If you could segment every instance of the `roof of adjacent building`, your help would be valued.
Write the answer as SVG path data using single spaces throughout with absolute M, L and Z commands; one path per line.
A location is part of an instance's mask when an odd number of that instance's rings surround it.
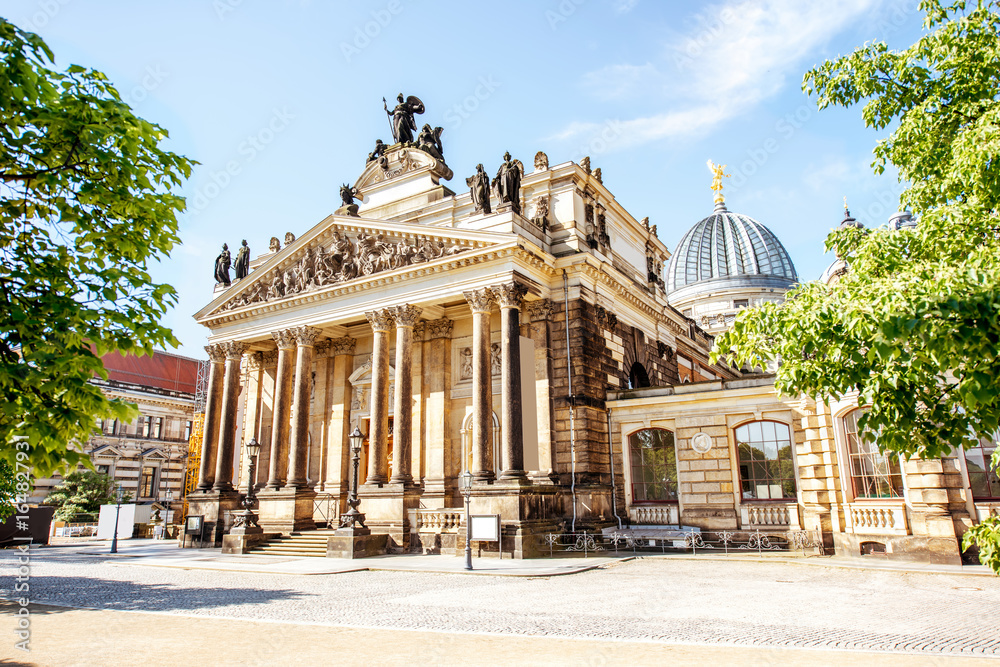
M 109 381 L 194 394 L 196 390 L 199 360 L 156 350 L 152 356 L 123 355 L 117 351 L 102 356 L 102 361 L 107 372 Z
M 713 213 L 693 226 L 680 241 L 669 262 L 667 274 L 667 295 L 682 288 L 701 283 L 733 282 L 734 287 L 741 283 L 751 288 L 760 282 L 762 287 L 772 287 L 775 280 L 790 285 L 797 281 L 797 274 L 788 252 L 777 238 L 766 226 L 747 216 L 729 211 L 721 204 Z

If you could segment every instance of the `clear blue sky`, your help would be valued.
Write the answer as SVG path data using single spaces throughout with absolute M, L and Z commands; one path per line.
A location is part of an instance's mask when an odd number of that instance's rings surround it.
M 218 0 L 145 2 L 62 0 L 7 0 L 2 15 L 23 28 L 38 32 L 55 52 L 60 67 L 74 63 L 105 71 L 138 113 L 170 131 L 169 149 L 201 162 L 184 189 L 190 209 L 180 220 L 183 244 L 152 272 L 178 289 L 181 301 L 166 320 L 183 344 L 180 353 L 202 358 L 207 331 L 190 317 L 211 299 L 213 261 L 224 241 L 234 248 L 246 237 L 255 255 L 266 248 L 269 237 L 304 232 L 339 207 L 338 185 L 355 181 L 376 138 L 391 140 L 381 100 L 400 93 L 420 96 L 428 109 L 419 121 L 442 126 L 446 160 L 457 176 L 447 185 L 458 193 L 479 161 L 493 171 L 507 150 L 528 165 L 539 149 L 555 164 L 589 155 L 617 199 L 638 218 L 649 216 L 667 246 L 674 247 L 686 230 L 713 209 L 707 160 L 728 164 L 727 205 L 770 226 L 789 250 L 802 279 L 816 279 L 832 258 L 822 253 L 824 236 L 841 220 L 845 194 L 854 216 L 869 225 L 883 224 L 899 201 L 895 174 L 874 177 L 869 166 L 877 134 L 864 128 L 860 108 L 819 110 L 801 91 L 802 74 L 810 67 L 876 39 L 900 49 L 919 39 L 922 28 L 916 0 L 769 0 L 698 3 L 645 0 L 515 0 L 487 3 L 417 0 L 353 2 Z

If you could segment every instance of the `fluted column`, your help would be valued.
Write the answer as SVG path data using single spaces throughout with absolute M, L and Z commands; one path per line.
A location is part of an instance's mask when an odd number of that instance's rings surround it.
M 298 489 L 307 487 L 307 472 L 308 436 L 313 357 L 315 340 L 319 333 L 318 329 L 307 326 L 301 326 L 291 329 L 297 344 L 296 366 L 293 390 L 293 399 L 291 432 L 288 465 L 289 472 L 287 486 Z
M 501 388 L 502 451 L 503 466 L 500 479 L 525 479 L 523 447 L 523 429 L 520 360 L 520 308 L 527 288 L 516 281 L 493 287 L 493 291 L 501 311 L 501 337 L 502 373 Z
M 223 384 L 219 433 L 218 453 L 215 478 L 213 489 L 217 491 L 233 491 L 232 481 L 240 381 L 240 364 L 247 344 L 235 341 L 224 344 L 226 357 L 225 366 L 225 376 Z
M 411 466 L 412 456 L 412 356 L 413 328 L 422 312 L 421 308 L 407 304 L 389 309 L 396 324 L 395 390 L 394 399 L 394 468 L 390 482 L 408 484 L 412 482 Z
M 296 342 L 293 330 L 286 330 L 271 333 L 277 344 L 278 355 L 272 414 L 271 443 L 267 489 L 276 490 L 284 486 L 287 469 L 287 458 L 292 397 L 293 366 Z
M 388 334 L 393 325 L 393 319 L 389 308 L 365 313 L 373 330 L 372 377 L 368 464 L 368 475 L 365 484 L 382 484 L 387 481 L 388 401 L 389 369 Z
M 495 478 L 492 451 L 492 393 L 490 323 L 491 313 L 495 298 L 489 288 L 479 290 L 464 293 L 473 314 L 473 428 L 471 445 L 473 454 L 473 474 L 476 481 L 489 482 Z
M 207 398 L 203 426 L 203 433 L 199 474 L 198 491 L 210 491 L 215 483 L 219 436 L 219 419 L 222 408 L 222 397 L 224 376 L 225 348 L 221 345 L 204 346 L 210 360 L 210 365 Z

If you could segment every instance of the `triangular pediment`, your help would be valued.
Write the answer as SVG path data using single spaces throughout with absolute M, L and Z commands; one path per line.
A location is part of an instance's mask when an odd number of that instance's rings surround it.
M 124 457 L 125 455 L 119 448 L 113 445 L 107 444 L 96 447 L 90 454 L 92 457 L 109 458 L 115 458 Z
M 318 225 L 259 265 L 245 278 L 234 283 L 194 316 L 200 321 L 222 313 L 281 303 L 307 298 L 357 282 L 368 280 L 372 276 L 412 270 L 416 266 L 429 266 L 484 251 L 517 240 L 514 234 L 450 228 L 446 229 L 411 223 L 390 222 L 347 216 L 331 215 Z

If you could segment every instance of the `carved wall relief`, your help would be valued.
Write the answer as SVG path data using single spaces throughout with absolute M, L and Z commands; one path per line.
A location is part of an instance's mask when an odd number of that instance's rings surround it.
M 418 239 L 411 243 L 405 239 L 395 242 L 388 240 L 382 234 L 368 235 L 362 232 L 354 240 L 336 232 L 330 248 L 307 249 L 304 255 L 292 264 L 274 269 L 270 276 L 262 278 L 222 307 L 224 311 L 244 306 L 288 297 L 336 283 L 351 280 L 361 276 L 397 269 L 460 253 L 469 248 L 456 245 L 446 246 L 441 240 Z

